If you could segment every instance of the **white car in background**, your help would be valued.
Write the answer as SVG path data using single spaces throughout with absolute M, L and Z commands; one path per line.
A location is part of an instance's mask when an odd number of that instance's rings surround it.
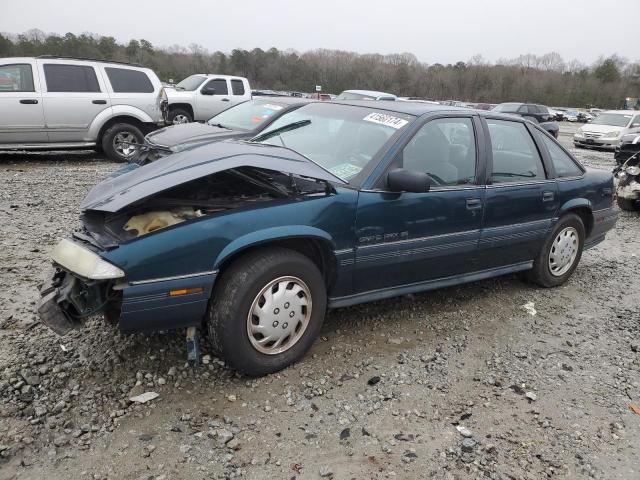
M 361 90 L 345 90 L 336 97 L 336 100 L 372 100 L 393 101 L 397 100 L 397 96 L 393 94 L 382 92 L 377 91 Z
M 640 111 L 630 110 L 615 110 L 601 112 L 589 123 L 581 127 L 574 136 L 574 146 L 599 147 L 614 150 L 619 143 L 622 136 L 632 133 L 640 133 Z
M 195 74 L 186 78 L 171 88 L 166 89 L 169 105 L 168 122 L 172 124 L 188 123 L 194 121 L 204 121 L 233 106 L 251 99 L 251 89 L 247 78 L 233 76 L 209 74 Z

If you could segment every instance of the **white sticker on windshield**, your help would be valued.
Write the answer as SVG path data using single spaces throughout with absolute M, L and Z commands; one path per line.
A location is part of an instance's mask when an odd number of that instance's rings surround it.
M 362 168 L 352 164 L 348 163 L 343 163 L 329 168 L 329 171 L 338 177 L 344 180 L 347 180 L 352 177 L 359 173 L 362 169 Z
M 283 107 L 279 105 L 271 104 L 265 104 L 264 103 L 263 108 L 272 110 L 277 111 L 281 110 Z
M 364 117 L 363 120 L 382 125 L 394 128 L 395 129 L 399 129 L 403 127 L 410 122 L 406 120 L 390 115 L 382 113 L 371 113 Z

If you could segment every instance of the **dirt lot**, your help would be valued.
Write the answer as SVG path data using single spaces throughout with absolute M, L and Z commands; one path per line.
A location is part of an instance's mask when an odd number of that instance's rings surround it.
M 640 275 L 638 268 L 639 215 L 624 213 L 604 243 L 585 253 L 573 279 L 564 287 L 545 291 L 512 276 L 330 312 L 321 335 L 306 360 L 276 375 L 255 379 L 239 376 L 208 355 L 200 367 L 186 365 L 182 331 L 147 336 L 121 336 L 99 318 L 62 340 L 38 323 L 34 311 L 38 283 L 52 245 L 78 225 L 78 204 L 89 188 L 117 166 L 90 152 L 0 155 L 0 222 L 2 226 L 0 263 L 0 479 L 208 479 L 212 478 L 335 479 L 425 478 L 445 479 L 640 478 L 640 417 L 629 408 L 640 403 Z M 587 166 L 612 169 L 612 153 L 580 150 L 575 153 Z M 143 405 L 129 403 L 130 394 L 154 390 L 160 397 Z M 570 146 L 572 125 L 563 125 L 561 140 Z M 532 301 L 536 314 L 523 308 Z

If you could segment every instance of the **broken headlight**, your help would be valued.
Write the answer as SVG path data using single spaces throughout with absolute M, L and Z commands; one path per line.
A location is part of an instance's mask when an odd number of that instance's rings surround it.
M 124 272 L 119 268 L 105 261 L 98 255 L 67 239 L 62 239 L 54 248 L 52 255 L 52 260 L 64 268 L 84 278 L 95 280 L 102 280 L 120 278 L 125 276 Z

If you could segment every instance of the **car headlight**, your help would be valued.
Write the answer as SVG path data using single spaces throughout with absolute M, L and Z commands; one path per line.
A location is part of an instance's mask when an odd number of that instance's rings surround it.
M 573 135 L 575 136 L 573 137 L 578 138 L 583 138 L 584 136 L 585 135 L 581 132 L 579 131 Z
M 640 166 L 630 166 L 625 169 L 626 174 L 633 176 L 636 176 L 640 174 Z
M 82 277 L 94 280 L 102 280 L 120 278 L 125 276 L 124 272 L 119 268 L 109 263 L 93 252 L 67 239 L 62 239 L 54 248 L 52 254 L 52 258 L 57 264 Z

